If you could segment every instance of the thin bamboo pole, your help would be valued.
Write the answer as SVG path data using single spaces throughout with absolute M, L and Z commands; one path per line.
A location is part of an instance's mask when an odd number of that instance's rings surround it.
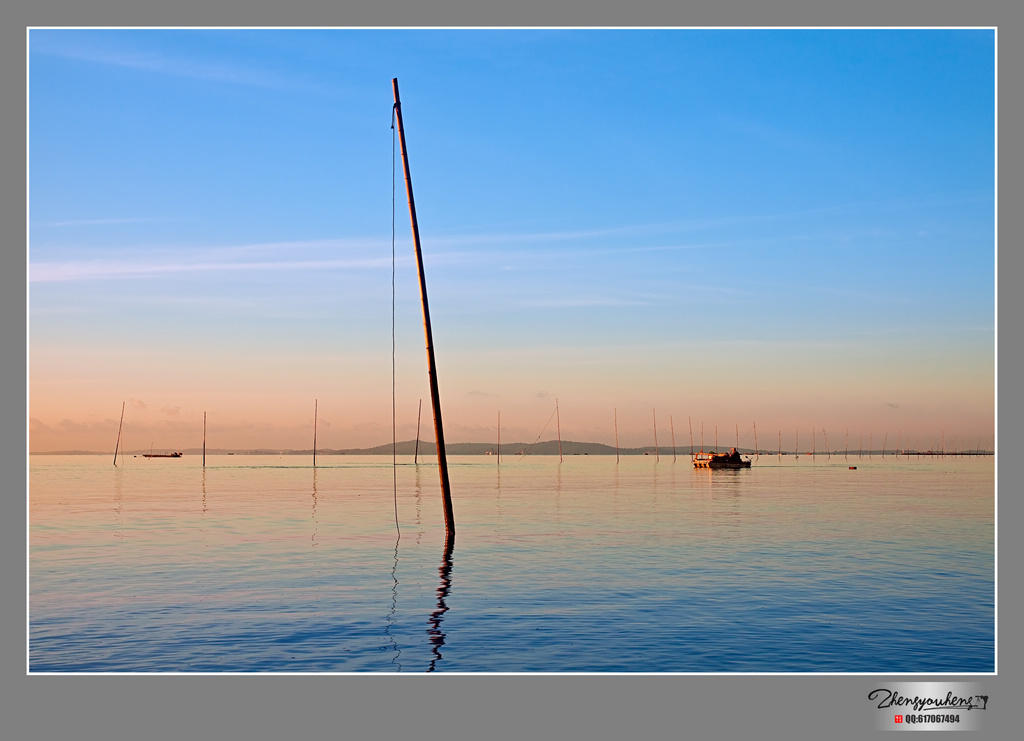
M 318 400 L 315 399 L 314 424 L 314 428 L 313 449 L 312 454 L 313 466 L 315 469 L 316 463 L 316 442 L 317 424 L 318 404 Z
M 125 402 L 123 401 L 118 433 L 117 441 L 115 447 L 115 451 L 113 459 L 113 464 L 116 468 L 117 463 L 116 462 L 118 453 L 124 414 Z
M 394 112 L 399 136 L 415 253 L 416 257 L 423 315 L 426 350 L 434 421 L 440 483 L 443 500 L 446 531 L 450 536 L 454 536 L 455 527 L 447 462 L 431 327 L 426 282 L 409 164 L 404 129 L 398 82 L 397 78 L 393 78 Z
M 560 416 L 558 406 L 558 401 L 556 397 L 556 426 L 558 438 L 558 445 L 560 460 L 561 463 L 563 460 L 560 432 Z
M 670 427 L 672 440 L 673 456 L 673 462 L 677 461 L 676 460 L 676 447 L 674 435 L 674 426 L 672 417 L 670 414 Z
M 656 454 L 656 461 L 660 461 L 660 455 L 657 436 L 656 417 L 656 410 L 652 409 L 654 430 L 654 434 Z
M 204 426 L 203 441 L 202 464 L 205 469 L 206 445 L 206 430 L 207 414 L 204 410 Z
M 420 425 L 422 406 L 422 399 L 420 399 L 419 404 L 417 420 L 416 437 L 415 445 L 414 450 L 414 464 L 418 464 L 418 452 L 420 432 Z
M 614 410 L 614 422 L 615 436 L 616 454 L 616 458 L 617 464 L 619 461 L 619 446 L 617 430 L 617 407 Z

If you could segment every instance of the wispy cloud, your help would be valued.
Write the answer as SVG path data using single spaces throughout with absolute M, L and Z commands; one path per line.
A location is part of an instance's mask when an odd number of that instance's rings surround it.
M 85 226 L 107 226 L 127 224 L 152 223 L 162 223 L 177 220 L 164 218 L 96 218 L 92 219 L 63 220 L 44 222 L 34 222 L 30 224 L 33 227 L 65 227 L 72 226 L 76 227 Z
M 35 283 L 142 278 L 184 274 L 255 271 L 305 271 L 379 269 L 391 267 L 391 255 L 384 255 L 378 244 L 371 242 L 322 240 L 310 242 L 289 242 L 245 245 L 206 249 L 184 249 L 175 255 L 165 251 L 157 256 L 137 250 L 90 260 L 34 261 L 29 264 L 29 281 Z M 406 267 L 412 264 L 412 256 L 396 257 L 396 264 Z M 347 257 L 322 257 L 325 250 L 348 253 Z M 296 252 L 305 252 L 307 256 L 295 257 Z
M 99 46 L 96 40 L 85 41 L 82 36 L 65 37 L 51 33 L 30 37 L 30 51 L 74 60 L 172 76 L 185 77 L 230 84 L 269 88 L 294 88 L 300 86 L 299 82 L 266 69 L 258 69 L 225 62 L 219 59 L 203 59 L 163 53 L 149 49 L 145 51 L 136 51 L 125 47 Z M 102 36 L 104 40 L 109 42 L 110 36 Z
M 153 263 L 138 264 L 115 262 L 67 262 L 37 263 L 30 266 L 30 283 L 154 277 L 163 275 L 196 273 L 251 271 L 291 271 L 314 270 L 369 269 L 390 267 L 390 260 L 383 258 L 369 258 L 365 259 L 245 262 Z
M 647 306 L 652 305 L 650 301 L 624 299 L 611 297 L 580 296 L 578 297 L 555 297 L 527 300 L 522 303 L 526 306 L 541 308 L 586 308 L 609 307 Z

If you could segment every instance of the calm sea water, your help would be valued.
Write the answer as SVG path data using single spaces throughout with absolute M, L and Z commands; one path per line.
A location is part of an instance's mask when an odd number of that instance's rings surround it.
M 115 469 L 107 456 L 31 456 L 29 463 L 29 671 L 34 672 L 864 672 L 995 672 L 995 478 L 993 458 L 760 457 L 749 471 L 692 470 L 688 455 L 622 457 L 597 456 L 504 458 L 458 457 L 449 460 L 458 537 L 447 552 L 436 463 L 378 457 L 322 456 L 314 470 L 309 459 L 292 456 L 225 456 L 161 459 L 125 458 Z

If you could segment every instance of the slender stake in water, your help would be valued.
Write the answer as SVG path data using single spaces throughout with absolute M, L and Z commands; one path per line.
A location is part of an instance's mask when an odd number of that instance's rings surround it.
M 676 460 L 676 446 L 674 436 L 674 426 L 671 414 L 670 416 L 670 428 L 672 441 L 673 453 L 673 462 L 677 461 Z
M 615 442 L 616 446 L 616 458 L 617 464 L 619 461 L 619 447 L 617 431 L 617 408 L 615 408 L 614 413 Z
M 121 416 L 119 424 L 119 428 L 117 440 L 115 447 L 115 452 L 113 460 L 113 464 L 116 468 L 117 462 L 116 464 L 119 447 L 119 445 L 121 434 L 121 430 L 123 423 L 123 415 L 125 406 L 125 402 L 123 400 Z
M 558 401 L 556 397 L 556 424 L 558 439 L 558 447 L 559 451 L 560 461 L 561 463 L 563 461 L 561 441 L 560 434 L 560 417 L 558 407 Z
M 455 528 L 443 430 L 439 393 L 430 319 L 426 282 L 409 164 L 397 78 L 393 78 L 394 109 L 400 144 L 407 194 L 420 289 L 432 406 L 433 411 L 440 483 L 443 499 L 446 530 L 449 536 L 454 536 Z
M 660 456 L 657 437 L 656 418 L 656 411 L 652 410 L 654 417 L 654 434 L 656 454 L 656 461 L 660 461 Z
M 420 423 L 422 407 L 422 398 L 419 401 L 418 415 L 417 419 L 416 438 L 414 452 L 414 464 L 418 463 L 418 451 L 420 431 Z

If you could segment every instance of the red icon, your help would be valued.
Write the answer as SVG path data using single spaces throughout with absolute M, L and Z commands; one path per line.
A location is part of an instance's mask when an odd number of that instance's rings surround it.
M 903 716 L 901 715 L 895 715 L 895 723 L 902 723 L 903 721 Z

